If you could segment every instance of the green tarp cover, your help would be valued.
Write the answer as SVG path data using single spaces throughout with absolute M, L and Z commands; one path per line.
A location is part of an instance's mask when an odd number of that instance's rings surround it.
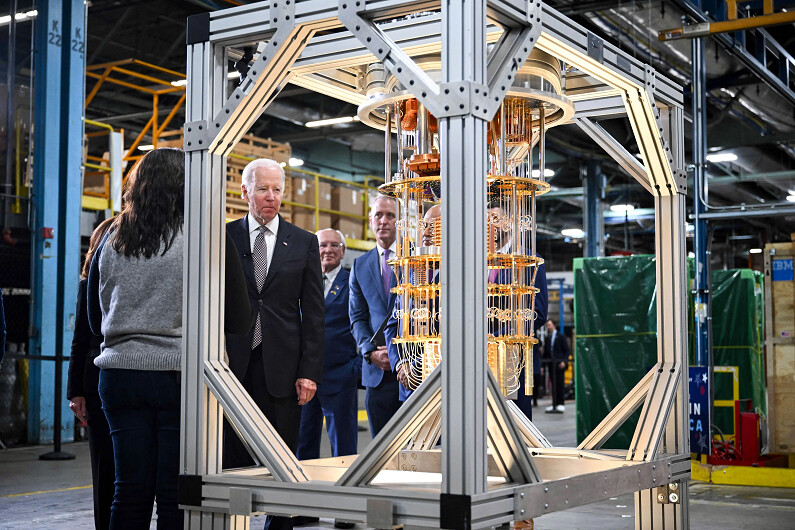
M 576 426 L 578 444 L 582 441 L 648 371 L 657 361 L 655 256 L 636 255 L 627 257 L 603 258 L 579 258 L 574 261 Z M 762 274 L 748 269 L 713 272 L 713 329 L 714 359 L 716 366 L 739 366 L 740 399 L 752 399 L 755 407 L 765 411 L 762 343 L 763 323 Z M 605 444 L 604 448 L 627 448 L 631 442 L 639 410 Z M 717 374 L 715 392 L 716 399 L 731 399 L 731 377 Z M 723 432 L 732 432 L 732 411 L 717 409 L 714 420 Z M 688 318 L 691 365 L 694 361 L 692 324 L 693 314 L 693 297 L 690 293 Z M 692 260 L 688 260 L 688 276 L 692 279 L 693 269 Z

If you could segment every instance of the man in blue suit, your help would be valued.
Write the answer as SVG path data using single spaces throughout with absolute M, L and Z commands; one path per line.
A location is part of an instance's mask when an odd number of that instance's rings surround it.
M 317 232 L 324 283 L 325 305 L 325 344 L 323 378 L 313 399 L 302 407 L 298 450 L 297 455 L 300 460 L 319 458 L 320 443 L 323 419 L 325 419 L 333 457 L 356 454 L 358 433 L 357 416 L 357 388 L 362 366 L 362 359 L 358 352 L 351 330 L 348 312 L 349 296 L 349 272 L 340 265 L 345 253 L 344 236 L 334 229 L 326 229 Z
M 394 313 L 390 318 L 385 329 L 385 335 L 391 367 L 396 374 L 399 385 L 399 398 L 401 402 L 406 401 L 415 389 L 421 374 L 421 368 L 416 361 L 412 363 L 405 359 L 397 345 L 392 343 L 392 339 L 397 337 L 399 322 Z M 422 243 L 423 248 L 433 246 L 433 228 L 436 222 L 440 222 L 441 212 L 441 205 L 434 205 L 427 210 L 423 218 L 424 224 Z M 429 300 L 427 309 L 434 315 L 432 326 L 438 330 L 438 310 L 433 306 L 438 306 L 439 300 Z M 439 283 L 438 271 L 431 271 L 429 278 L 429 283 Z M 400 298 L 396 302 L 396 307 L 400 308 Z
M 366 407 L 372 435 L 376 436 L 397 410 L 400 405 L 396 375 L 391 368 L 383 333 L 377 333 L 392 313 L 395 297 L 391 290 L 397 283 L 392 267 L 386 262 L 395 256 L 397 202 L 394 198 L 379 194 L 372 202 L 369 218 L 377 243 L 376 247 L 355 260 L 350 275 L 349 313 L 352 332 L 360 352 L 364 359 L 362 367 L 362 382 L 366 389 Z

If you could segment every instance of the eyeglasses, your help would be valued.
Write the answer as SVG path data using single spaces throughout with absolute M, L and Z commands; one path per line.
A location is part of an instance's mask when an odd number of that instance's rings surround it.
M 342 247 L 343 245 L 339 243 L 320 243 L 318 248 L 328 248 L 328 247 L 336 249 Z

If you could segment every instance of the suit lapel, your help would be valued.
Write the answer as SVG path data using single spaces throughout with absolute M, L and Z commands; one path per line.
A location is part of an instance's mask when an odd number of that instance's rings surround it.
M 251 257 L 250 240 L 248 226 L 248 217 L 247 215 L 239 220 L 230 224 L 230 236 L 234 242 L 241 260 L 242 266 L 250 285 L 256 285 L 253 265 L 253 261 Z
M 325 299 L 326 305 L 333 303 L 339 299 L 345 288 L 346 288 L 349 274 L 346 270 L 341 268 L 334 280 L 334 281 L 328 294 Z
M 279 226 L 274 249 L 273 255 L 268 267 L 268 274 L 265 282 L 263 286 L 263 291 L 269 286 L 273 279 L 278 273 L 279 267 L 291 250 L 290 243 L 290 237 L 292 234 L 292 226 L 287 223 L 280 215 L 279 217 Z
M 381 274 L 380 260 L 379 256 L 378 247 L 375 247 L 372 251 L 371 263 L 369 269 L 372 276 L 372 282 L 376 286 L 382 301 L 385 306 L 388 300 L 384 292 Z

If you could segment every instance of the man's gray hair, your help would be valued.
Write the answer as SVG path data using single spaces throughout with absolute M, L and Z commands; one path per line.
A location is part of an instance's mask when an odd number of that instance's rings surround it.
M 345 247 L 345 237 L 341 231 L 335 229 L 329 228 L 325 228 L 327 229 L 322 229 L 317 231 L 314 235 L 319 236 L 321 232 L 326 231 L 332 231 L 339 235 L 342 246 Z
M 246 187 L 249 192 L 253 192 L 254 183 L 254 171 L 258 168 L 268 168 L 277 169 L 281 175 L 282 183 L 282 191 L 284 191 L 285 177 L 284 169 L 281 164 L 271 159 L 266 159 L 264 158 L 255 160 L 246 165 L 242 173 L 242 180 L 241 185 Z
M 374 213 L 378 202 L 384 200 L 393 201 L 396 205 L 397 210 L 397 200 L 393 197 L 379 193 L 372 198 L 370 202 L 370 207 L 369 214 L 371 217 Z

